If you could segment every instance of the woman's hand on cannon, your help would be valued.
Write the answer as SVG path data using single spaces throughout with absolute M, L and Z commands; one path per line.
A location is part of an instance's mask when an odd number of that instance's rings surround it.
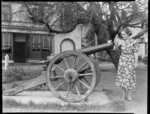
M 112 40 L 108 40 L 107 43 L 112 43 Z

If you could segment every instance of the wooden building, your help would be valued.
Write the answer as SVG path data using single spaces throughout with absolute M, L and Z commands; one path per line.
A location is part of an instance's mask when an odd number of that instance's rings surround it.
M 18 3 L 8 2 L 2 2 L 2 40 L 1 38 L 2 44 L 2 52 L 3 50 L 2 57 L 3 60 L 6 53 L 9 54 L 10 59 L 14 61 L 16 63 L 24 63 L 33 60 L 44 60 L 51 54 L 57 54 L 61 52 L 70 49 L 68 50 L 80 49 L 81 47 L 81 39 L 82 35 L 79 33 L 81 33 L 81 29 L 80 25 L 76 27 L 76 28 L 73 32 L 66 34 L 58 34 L 60 35 L 55 34 L 52 36 L 49 35 L 49 32 L 47 28 L 42 25 L 33 24 L 28 18 L 25 10 L 25 8 L 23 12 L 18 12 L 21 7 L 23 11 L 23 9 L 22 5 Z
M 26 12 L 20 12 L 18 13 L 20 7 L 23 7 L 19 4 L 10 2 L 3 2 L 2 5 L 2 47 L 2 51 L 5 51 L 1 54 L 3 55 L 2 57 L 4 60 L 4 56 L 7 52 L 9 55 L 10 59 L 14 60 L 14 62 L 26 62 L 33 59 L 35 60 L 39 60 L 46 59 L 48 55 L 50 55 L 52 51 L 51 42 L 52 36 L 49 36 L 49 33 L 47 29 L 41 25 L 36 25 L 31 22 L 27 17 Z

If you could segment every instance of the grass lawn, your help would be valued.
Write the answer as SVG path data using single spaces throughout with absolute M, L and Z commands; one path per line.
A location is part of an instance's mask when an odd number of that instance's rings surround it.
M 26 104 L 19 102 L 16 101 L 12 99 L 5 99 L 7 100 L 3 100 L 3 109 L 5 109 L 7 111 L 6 109 L 12 108 L 16 109 L 22 109 L 23 112 L 31 109 L 32 111 L 34 110 L 38 110 L 42 111 L 46 110 L 57 111 L 102 111 L 106 110 L 105 111 L 109 109 L 109 111 L 124 111 L 125 109 L 125 105 L 123 101 L 115 101 L 108 104 L 102 105 L 101 106 L 97 105 L 85 105 L 87 104 L 78 105 L 72 104 L 62 105 L 54 103 L 46 103 L 48 104 L 41 103 L 37 104 L 32 101 L 30 101 L 30 102 Z M 18 110 L 20 111 L 22 110 Z
M 55 103 L 43 104 L 41 103 L 37 104 L 33 102 L 32 101 L 27 104 L 23 104 L 23 103 L 12 100 L 3 100 L 3 108 L 6 112 L 11 109 L 16 111 L 19 112 L 27 112 L 29 111 L 34 112 L 33 109 L 37 112 L 46 112 L 56 111 L 54 112 L 61 111 L 84 111 L 111 112 L 124 112 L 128 111 L 131 112 L 135 112 L 135 114 L 146 114 L 147 104 L 147 65 L 143 64 L 144 63 L 140 64 L 136 70 L 137 78 L 137 87 L 136 91 L 133 92 L 133 101 L 128 102 L 120 101 L 119 99 L 120 91 L 115 85 L 115 79 L 116 73 L 113 65 L 100 65 L 103 69 L 102 68 L 102 73 L 100 82 L 96 88 L 94 89 L 97 90 L 103 90 L 110 101 L 110 103 L 104 105 L 98 106 L 100 105 L 88 105 L 84 104 L 80 105 L 68 104 L 63 106 Z

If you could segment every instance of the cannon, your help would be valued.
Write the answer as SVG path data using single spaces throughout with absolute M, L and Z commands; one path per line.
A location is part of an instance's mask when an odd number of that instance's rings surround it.
M 62 52 L 56 55 L 49 61 L 49 59 L 44 63 L 48 65 L 47 66 L 46 69 L 42 71 L 41 75 L 34 79 L 25 82 L 14 88 L 7 90 L 3 90 L 3 95 L 9 96 L 18 94 L 19 93 L 36 86 L 46 83 L 51 92 L 58 98 L 66 102 L 79 102 L 79 101 L 87 99 L 87 97 L 91 94 L 95 87 L 99 84 L 100 80 L 101 72 L 99 66 L 99 64 L 89 55 L 110 48 L 114 45 L 110 42 L 111 43 L 105 43 L 100 45 L 82 49 L 76 50 L 71 50 Z

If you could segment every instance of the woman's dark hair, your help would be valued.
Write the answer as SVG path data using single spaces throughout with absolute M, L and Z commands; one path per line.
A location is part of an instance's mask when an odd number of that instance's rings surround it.
M 119 31 L 118 36 L 121 40 L 122 36 L 121 31 L 120 33 Z
M 131 36 L 132 34 L 131 30 L 130 29 L 126 27 L 125 29 L 124 27 L 122 31 L 125 31 L 128 36 Z
M 132 34 L 131 30 L 129 28 L 125 27 L 123 28 L 119 31 L 118 36 L 121 40 L 122 36 L 122 33 L 120 32 L 125 31 L 128 36 L 131 36 Z

